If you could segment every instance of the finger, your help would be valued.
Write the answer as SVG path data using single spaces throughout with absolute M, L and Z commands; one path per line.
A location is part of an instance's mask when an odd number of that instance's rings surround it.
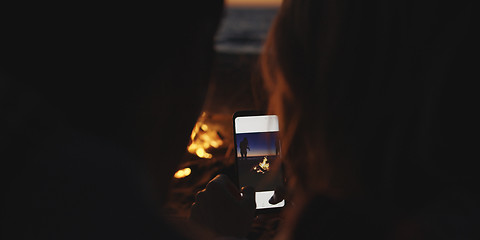
M 205 197 L 205 190 L 200 190 L 202 191 L 198 191 L 195 196 L 195 202 L 199 202 L 203 201 L 203 200 Z
M 215 178 L 212 180 L 206 185 L 205 190 L 207 193 L 221 191 L 219 190 L 225 189 L 227 188 L 222 185 L 224 185 L 221 181 L 216 178 Z
M 226 186 L 230 186 L 228 185 L 235 187 L 235 185 L 230 179 L 227 175 L 223 174 L 218 174 L 215 178 L 210 181 L 211 182 L 218 182 L 224 184 Z
M 247 186 L 248 187 L 244 187 L 241 189 L 242 195 L 243 193 L 241 204 L 249 209 L 254 209 L 256 208 L 255 195 L 255 191 L 253 187 Z
M 219 174 L 215 176 L 210 182 L 216 181 L 223 182 L 228 182 L 229 180 L 228 176 L 227 176 L 224 174 Z
M 241 198 L 240 193 L 236 187 L 233 183 L 226 175 L 220 174 L 219 174 L 206 185 L 207 193 L 211 193 L 215 195 L 219 194 L 220 195 L 225 195 L 226 198 L 240 200 Z
M 225 176 L 224 182 L 225 180 L 226 184 L 226 185 L 229 191 L 232 195 L 233 196 L 238 200 L 242 199 L 241 198 L 240 192 L 236 185 L 227 177 Z
M 226 188 L 226 183 L 228 179 L 229 178 L 222 174 L 220 174 L 216 176 L 211 180 L 209 181 L 206 187 L 207 191 L 213 190 L 217 190 L 223 188 L 227 189 Z
M 275 190 L 274 195 L 269 199 L 269 203 L 272 204 L 276 204 L 284 200 L 285 198 L 285 192 L 286 192 L 284 187 L 277 187 Z

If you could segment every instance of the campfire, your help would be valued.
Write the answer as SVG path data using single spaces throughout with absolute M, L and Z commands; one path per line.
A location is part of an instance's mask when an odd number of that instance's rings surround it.
M 269 167 L 270 165 L 266 156 L 265 156 L 261 162 L 256 165 L 252 168 L 252 171 L 259 173 L 264 174 L 269 171 Z
M 201 158 L 209 159 L 213 157 L 211 153 L 208 152 L 209 149 L 218 148 L 224 143 L 216 131 L 210 128 L 204 121 L 205 117 L 206 117 L 206 113 L 204 112 L 197 122 L 191 133 L 191 141 L 187 149 L 189 153 L 194 154 Z

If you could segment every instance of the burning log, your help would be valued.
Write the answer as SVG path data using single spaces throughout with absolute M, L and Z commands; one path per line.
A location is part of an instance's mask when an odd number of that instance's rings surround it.
M 264 174 L 269 171 L 270 162 L 269 164 L 268 160 L 266 156 L 263 159 L 263 161 L 259 162 L 257 166 L 256 164 L 252 169 L 253 172 Z

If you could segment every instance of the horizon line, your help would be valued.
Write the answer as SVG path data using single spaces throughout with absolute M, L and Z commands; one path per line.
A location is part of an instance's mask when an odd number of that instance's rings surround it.
M 274 157 L 278 156 L 274 154 L 270 155 L 250 155 L 252 156 L 248 155 L 247 154 L 247 158 L 250 157 L 269 157 L 276 156 Z M 240 156 L 236 156 L 240 158 L 241 158 L 241 154 Z
M 263 1 L 247 0 L 226 0 L 225 2 L 225 6 L 228 7 L 243 7 L 247 8 L 258 7 L 280 7 L 282 3 L 282 0 L 277 0 Z

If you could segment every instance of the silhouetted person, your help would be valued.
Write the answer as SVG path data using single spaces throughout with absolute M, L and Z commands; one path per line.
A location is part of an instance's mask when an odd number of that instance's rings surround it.
M 247 149 L 248 151 L 250 150 L 248 142 L 248 140 L 246 137 L 240 142 L 240 146 L 241 158 L 245 160 L 247 159 Z
M 165 201 L 169 183 L 185 150 L 189 136 L 202 107 L 213 59 L 213 37 L 222 13 L 223 0 L 195 1 L 163 1 L 154 5 L 113 3 L 77 4 L 64 3 L 57 5 L 48 3 L 11 5 L 5 2 L 0 3 L 0 26 L 2 38 L 0 46 L 0 109 L 1 209 L 1 239 L 182 239 L 181 234 L 172 229 L 160 213 L 160 209 Z
M 364 1 L 284 0 L 270 32 L 261 57 L 263 86 L 269 95 L 271 113 L 279 116 L 282 157 L 295 205 L 287 210 L 285 222 L 277 235 L 280 239 L 351 239 L 356 238 L 381 239 L 480 239 L 480 208 L 478 162 L 478 110 L 479 95 L 476 85 L 479 78 L 479 45 L 477 4 L 470 1 L 456 3 L 440 1 Z M 210 211 L 208 200 L 213 201 L 220 187 L 206 189 L 196 205 L 205 213 L 219 213 L 209 219 L 221 217 L 221 212 Z

